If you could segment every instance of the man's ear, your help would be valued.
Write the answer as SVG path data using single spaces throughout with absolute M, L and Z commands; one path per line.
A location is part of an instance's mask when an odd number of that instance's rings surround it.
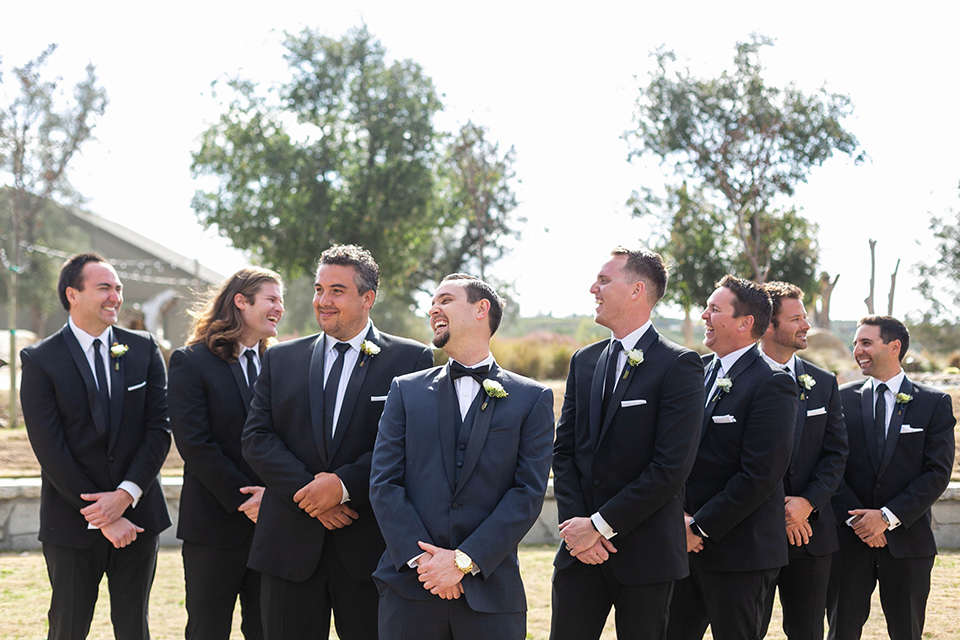
M 234 304 L 238 309 L 242 310 L 246 308 L 251 304 L 249 300 L 242 293 L 238 293 L 233 297 Z
M 478 320 L 486 318 L 490 311 L 491 306 L 489 300 L 483 298 L 478 301 L 477 313 L 477 317 Z
M 375 303 L 376 292 L 371 289 L 362 294 L 363 304 L 365 310 L 369 311 Z

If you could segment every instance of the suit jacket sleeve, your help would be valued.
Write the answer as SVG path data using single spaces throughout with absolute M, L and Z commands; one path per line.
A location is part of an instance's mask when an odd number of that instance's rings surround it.
M 599 509 L 601 516 L 619 534 L 626 534 L 642 523 L 681 490 L 694 463 L 702 425 L 705 396 L 702 360 L 695 352 L 689 352 L 674 360 L 667 374 L 659 400 L 656 422 L 656 439 L 653 458 L 638 478 L 624 487 Z
M 153 338 L 149 336 L 150 355 L 147 370 L 146 400 L 142 409 L 144 413 L 142 419 L 145 427 L 143 444 L 138 450 L 124 476 L 124 480 L 134 482 L 145 492 L 151 484 L 157 480 L 162 466 L 169 452 L 171 439 L 168 414 L 167 395 L 167 380 L 165 367 L 161 353 Z M 128 408 L 125 402 L 124 412 Z
M 510 553 L 515 553 L 517 546 L 536 520 L 542 507 L 551 462 L 553 431 L 553 392 L 544 387 L 521 427 L 521 433 L 514 477 L 514 486 L 505 493 L 493 511 L 458 547 L 470 557 L 480 569 L 481 578 L 490 575 Z
M 818 511 L 823 508 L 835 493 L 843 476 L 848 450 L 845 422 L 836 378 L 831 376 L 832 386 L 827 406 L 827 420 L 823 436 L 820 455 L 811 475 L 811 479 L 801 493 Z
M 573 517 L 589 515 L 580 484 L 580 476 L 576 461 L 576 410 L 578 355 L 583 352 L 578 352 L 571 359 L 560 417 L 557 423 L 553 459 L 554 481 L 554 493 L 558 509 L 558 520 L 562 522 Z
M 64 429 L 58 408 L 56 392 L 50 380 L 34 360 L 30 351 L 24 349 L 21 353 L 21 404 L 29 438 L 44 474 L 62 497 L 78 511 L 90 503 L 79 498 L 81 493 L 93 493 L 107 489 L 98 486 L 86 475 L 68 447 L 64 434 Z
M 928 511 L 944 491 L 950 479 L 954 457 L 955 442 L 954 431 L 955 420 L 950 397 L 941 393 L 932 417 L 926 429 L 923 457 L 924 458 L 923 471 L 898 494 L 884 505 L 894 513 L 904 526 L 909 527 Z
M 408 569 L 407 561 L 423 553 L 417 541 L 434 542 L 413 505 L 407 498 L 404 483 L 404 476 L 406 465 L 406 414 L 403 388 L 394 379 L 379 424 L 378 435 L 373 453 L 370 486 L 370 499 L 386 544 L 386 551 L 395 568 L 400 571 Z
M 365 452 L 355 460 L 332 470 L 345 485 L 350 495 L 350 501 L 354 507 L 369 504 L 369 490 L 371 471 L 371 463 L 373 453 L 372 449 Z M 433 350 L 423 347 L 415 366 L 409 372 L 423 370 L 433 366 Z M 404 373 L 408 372 L 405 368 Z
M 250 497 L 239 492 L 240 488 L 249 484 L 247 477 L 227 455 L 215 440 L 210 422 L 209 404 L 220 399 L 208 396 L 206 386 L 193 358 L 181 349 L 172 354 L 170 362 L 169 403 L 171 424 L 181 456 L 205 487 L 210 490 L 227 512 L 233 512 Z
M 272 380 L 275 375 L 282 377 L 283 363 L 274 364 L 276 351 L 269 349 L 264 353 L 260 375 L 255 386 L 255 391 L 242 436 L 242 455 L 267 486 L 281 498 L 281 502 L 299 510 L 298 506 L 293 500 L 294 494 L 314 479 L 314 475 L 306 464 L 294 455 L 277 432 L 273 423 L 274 415 L 271 411 L 274 393 L 281 392 L 272 388 Z
M 694 519 L 711 538 L 720 540 L 761 505 L 782 482 L 788 467 L 792 448 L 798 398 L 793 377 L 781 372 L 768 378 L 760 385 L 749 403 L 741 446 L 739 471 L 732 476 L 721 491 L 705 503 L 694 515 Z

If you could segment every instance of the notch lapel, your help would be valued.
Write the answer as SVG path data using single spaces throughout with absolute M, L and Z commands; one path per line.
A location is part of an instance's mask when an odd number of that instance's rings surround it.
M 883 451 L 880 457 L 878 475 L 883 474 L 890 462 L 894 453 L 909 404 L 897 404 L 895 400 L 894 410 L 892 414 L 886 437 Z M 911 381 L 905 376 L 897 393 L 913 394 L 913 386 Z
M 619 408 L 628 388 L 638 376 L 637 368 L 642 367 L 642 363 L 632 367 L 628 360 L 619 376 L 606 414 L 600 430 L 598 442 L 602 440 L 610 425 L 613 417 Z M 649 351 L 658 337 L 656 330 L 652 326 L 643 334 L 634 347 L 643 351 L 645 357 L 649 355 Z
M 480 407 L 477 411 L 470 433 L 464 459 L 464 464 L 454 489 L 454 498 L 462 488 L 474 470 L 477 464 L 488 434 L 494 414 L 501 398 L 490 397 L 480 397 Z M 498 366 L 494 363 L 488 376 L 503 384 L 502 372 Z M 487 393 L 481 385 L 479 392 L 482 396 Z M 487 408 L 483 408 L 485 402 Z
M 80 346 L 68 324 L 61 329 L 61 335 L 86 387 L 88 403 L 95 428 L 99 437 L 103 437 L 107 435 L 106 423 L 99 400 L 98 392 L 91 368 Z
M 878 472 L 880 455 L 876 448 L 876 439 L 874 431 L 874 415 L 873 386 L 869 377 L 860 388 L 861 400 L 861 426 L 866 444 L 871 463 L 875 471 Z
M 308 375 L 308 398 L 310 406 L 311 423 L 314 440 L 321 459 L 325 467 L 328 463 L 328 454 L 324 443 L 323 424 L 323 391 L 324 361 L 325 357 L 324 350 L 324 334 L 320 333 L 313 343 Z
M 252 401 L 252 395 L 243 373 L 242 366 L 239 361 L 228 363 L 228 367 L 241 395 L 244 405 L 243 409 L 246 414 Z
M 700 434 L 701 442 L 706 433 L 707 429 L 715 408 L 719 400 L 717 401 L 708 401 L 705 407 L 702 426 Z M 704 362 L 704 366 L 705 372 L 711 372 L 716 368 L 721 366 L 718 357 L 714 354 L 710 360 Z M 706 392 L 710 393 L 712 389 L 707 387 Z M 707 380 L 713 374 L 707 374 Z
M 332 461 L 343 440 L 348 429 L 360 395 L 360 390 L 368 371 L 374 366 L 376 358 L 368 356 L 361 352 L 348 379 L 348 382 L 337 421 L 333 439 L 328 454 Z M 371 327 L 364 339 L 376 343 L 379 338 L 375 327 Z
M 460 412 L 453 381 L 449 374 L 449 363 L 439 369 L 438 375 L 434 379 L 428 392 L 436 388 L 439 415 L 437 421 L 439 432 L 440 449 L 446 477 L 452 492 L 455 486 L 455 440 L 456 420 L 460 419 Z

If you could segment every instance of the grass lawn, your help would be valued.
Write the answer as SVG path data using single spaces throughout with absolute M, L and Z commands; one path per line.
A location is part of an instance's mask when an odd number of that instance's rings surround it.
M 39 552 L 0 553 L 0 639 L 38 639 L 46 636 L 46 615 L 50 594 L 43 557 Z M 183 575 L 179 549 L 165 548 L 160 551 L 157 575 L 151 598 L 151 636 L 158 640 L 182 639 L 185 622 Z M 924 638 L 932 640 L 955 640 L 960 637 L 960 612 L 956 609 L 960 599 L 960 551 L 943 551 L 937 559 L 933 572 L 933 584 L 927 608 L 927 617 Z M 528 597 L 528 638 L 541 640 L 548 638 L 550 611 L 550 585 L 553 550 L 547 547 L 526 547 L 521 550 L 521 560 Z M 114 637 L 109 622 L 109 600 L 104 583 L 89 638 L 108 640 Z M 878 597 L 875 592 L 872 616 L 864 629 L 863 640 L 882 640 L 887 637 Z M 774 618 L 768 638 L 778 640 L 784 637 L 779 626 L 779 611 L 775 609 Z M 614 640 L 615 635 L 611 618 L 602 637 L 606 640 Z M 241 638 L 237 614 L 232 637 Z

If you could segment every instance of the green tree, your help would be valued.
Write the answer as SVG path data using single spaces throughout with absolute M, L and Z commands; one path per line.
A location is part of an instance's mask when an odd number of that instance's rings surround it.
M 936 260 L 931 263 L 922 263 L 917 269 L 920 279 L 916 288 L 932 307 L 924 316 L 924 322 L 934 323 L 938 320 L 956 322 L 960 312 L 960 211 L 952 210 L 945 214 L 931 217 L 929 228 L 936 241 Z
M 370 250 L 381 265 L 385 295 L 401 298 L 408 307 L 418 283 L 413 276 L 419 268 L 419 257 L 430 248 L 430 239 L 441 215 L 433 203 L 436 135 L 431 119 L 442 106 L 430 78 L 411 60 L 387 62 L 384 47 L 364 27 L 351 30 L 341 39 L 328 38 L 308 29 L 284 39 L 290 78 L 278 87 L 263 89 L 251 81 L 236 78 L 226 83 L 230 99 L 219 121 L 202 134 L 200 149 L 193 154 L 192 174 L 208 187 L 197 192 L 192 203 L 202 224 L 213 225 L 236 246 L 253 251 L 256 260 L 274 267 L 292 277 L 312 272 L 320 251 L 333 242 L 361 244 Z
M 52 307 L 49 292 L 56 290 L 51 283 L 57 273 L 47 257 L 39 251 L 24 251 L 25 248 L 54 244 L 63 234 L 57 232 L 56 213 L 49 199 L 76 200 L 78 196 L 67 181 L 67 168 L 74 155 L 91 136 L 97 118 L 103 115 L 107 102 L 105 91 L 98 86 L 93 65 L 87 65 L 85 78 L 74 86 L 72 99 L 66 96 L 58 78 L 44 78 L 43 69 L 58 46 L 51 44 L 38 56 L 21 67 L 12 68 L 15 90 L 5 83 L 6 75 L 0 66 L 0 177 L 4 184 L 0 206 L 0 254 L 4 267 L 4 291 L 9 307 L 11 368 L 11 425 L 16 422 L 16 344 L 15 335 L 19 306 L 23 302 L 31 308 L 36 322 L 42 324 L 42 317 Z
M 663 49 L 654 54 L 658 64 L 637 102 L 636 129 L 627 133 L 631 160 L 650 154 L 665 164 L 671 163 L 679 181 L 685 181 L 723 216 L 725 232 L 736 240 L 739 259 L 729 264 L 760 282 L 780 276 L 806 288 L 813 286 L 818 247 L 811 238 L 816 228 L 786 203 L 798 184 L 806 181 L 813 167 L 820 165 L 837 151 L 853 156 L 860 149 L 856 138 L 842 127 L 841 121 L 853 111 L 848 96 L 826 92 L 825 88 L 808 95 L 791 84 L 785 88 L 772 87 L 763 80 L 759 53 L 762 46 L 773 45 L 770 39 L 754 35 L 748 42 L 738 43 L 733 72 L 724 71 L 717 79 L 695 78 L 688 69 L 675 70 L 676 55 Z M 719 244 L 712 254 L 722 259 L 728 248 Z

